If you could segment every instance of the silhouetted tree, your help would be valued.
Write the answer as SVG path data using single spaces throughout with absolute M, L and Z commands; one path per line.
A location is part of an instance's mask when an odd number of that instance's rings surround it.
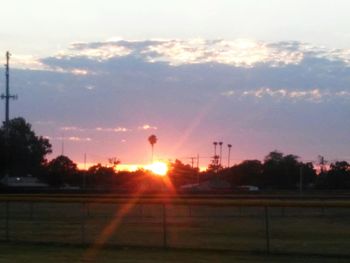
M 302 184 L 304 189 L 315 187 L 316 177 L 317 179 L 317 174 L 312 162 L 307 162 L 305 163 L 300 163 L 300 166 L 302 174 Z
M 197 168 L 193 168 L 192 166 L 187 164 L 183 164 L 180 160 L 176 160 L 174 161 L 176 162 L 170 163 L 170 168 L 168 174 L 168 175 L 174 186 L 178 188 L 179 187 L 186 184 L 192 184 L 197 183 L 198 179 L 198 172 L 199 172 Z
M 290 154 L 285 156 L 281 152 L 273 151 L 265 157 L 263 166 L 262 185 L 267 188 L 291 189 L 296 188 L 299 180 L 300 170 L 300 164 L 298 160 L 298 156 Z
M 30 124 L 26 122 L 24 118 L 16 118 L 11 120 L 0 128 L 0 175 L 8 174 L 11 176 L 21 176 L 29 174 L 37 176 L 42 173 L 42 169 L 46 162 L 45 156 L 51 152 L 51 145 L 48 139 L 36 135 L 32 129 Z
M 59 156 L 53 159 L 48 163 L 47 168 L 48 175 L 46 180 L 48 184 L 55 187 L 59 187 L 65 184 L 74 185 L 79 185 L 81 182 L 81 180 L 78 173 L 77 165 L 71 160 L 66 156 L 62 155 Z
M 330 169 L 326 172 L 322 172 L 324 173 L 320 174 L 318 179 L 317 186 L 318 188 L 325 189 L 337 190 L 342 189 L 350 189 L 350 165 L 348 162 L 344 161 L 338 161 L 330 164 Z
M 112 189 L 115 185 L 116 173 L 113 167 L 109 167 L 103 166 L 100 163 L 89 168 L 87 172 L 87 183 L 90 188 L 105 189 Z
M 224 176 L 227 181 L 231 183 L 232 187 L 235 187 L 241 185 L 253 185 L 257 186 L 260 185 L 263 168 L 262 163 L 258 160 L 246 160 L 241 163 L 225 170 L 224 172 Z
M 326 166 L 328 162 L 324 157 L 325 156 L 319 155 L 317 157 L 319 169 L 320 170 L 319 174 L 322 175 L 327 172 Z
M 126 171 L 122 171 L 117 173 L 115 177 L 117 182 L 116 186 L 114 189 L 118 191 L 126 191 L 134 193 L 136 192 L 140 194 L 143 193 L 154 193 L 163 191 L 167 188 L 164 182 L 164 178 L 160 176 L 156 176 L 149 171 L 143 169 L 139 169 L 136 171 L 130 172 Z
M 208 172 L 218 173 L 219 170 L 222 170 L 223 167 L 221 166 L 219 162 L 220 156 L 218 155 L 214 155 L 211 162 L 208 166 Z

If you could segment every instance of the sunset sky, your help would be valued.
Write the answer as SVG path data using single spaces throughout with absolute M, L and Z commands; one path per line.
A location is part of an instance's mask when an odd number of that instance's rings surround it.
M 261 159 L 269 152 L 275 149 L 300 156 L 305 160 L 316 160 L 317 155 L 324 155 L 327 160 L 350 159 L 349 143 L 350 139 L 350 0 L 324 0 L 264 0 L 222 0 L 212 1 L 198 0 L 160 1 L 65 0 L 55 1 L 34 0 L 28 1 L 1 1 L 0 32 L 0 62 L 4 65 L 5 51 L 11 51 L 11 91 L 20 97 L 11 103 L 11 117 L 22 116 L 31 123 L 37 133 L 48 137 L 53 145 L 52 159 L 62 152 L 62 138 L 64 138 L 64 153 L 77 162 L 82 163 L 86 152 L 87 163 L 106 162 L 109 157 L 117 157 L 125 164 L 147 164 L 151 157 L 151 149 L 147 139 L 149 135 L 156 134 L 159 140 L 155 146 L 155 155 L 162 160 L 177 158 L 189 164 L 188 157 L 200 155 L 200 165 L 207 165 L 213 153 L 212 141 L 224 141 L 224 162 L 227 158 L 227 143 L 232 144 L 231 164 L 244 159 Z M 3 94 L 5 81 L 4 68 L 0 69 L 0 89 Z M 4 120 L 4 105 L 3 100 L 0 107 L 0 119 Z

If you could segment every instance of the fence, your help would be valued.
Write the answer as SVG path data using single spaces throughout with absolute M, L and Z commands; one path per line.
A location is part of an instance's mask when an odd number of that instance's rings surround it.
M 0 196 L 0 216 L 0 238 L 4 241 L 18 241 L 75 244 L 98 244 L 102 245 L 208 249 L 281 253 L 301 253 L 325 255 L 337 255 L 350 256 L 350 201 L 271 200 L 250 200 L 210 199 L 200 200 L 196 199 L 164 198 L 155 198 L 151 199 L 138 197 L 128 198 L 77 196 L 73 197 L 55 196 Z

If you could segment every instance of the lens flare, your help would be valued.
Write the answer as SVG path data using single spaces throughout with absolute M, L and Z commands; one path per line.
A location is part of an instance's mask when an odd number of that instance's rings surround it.
M 164 176 L 166 175 L 168 171 L 168 167 L 166 163 L 158 161 L 146 166 L 145 168 L 155 174 L 160 176 Z

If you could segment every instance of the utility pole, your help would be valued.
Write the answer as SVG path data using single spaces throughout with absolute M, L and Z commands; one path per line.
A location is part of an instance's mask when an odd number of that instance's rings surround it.
M 197 157 L 190 157 L 191 161 L 191 167 L 193 170 L 194 166 L 194 159 Z
M 83 182 L 82 189 L 85 190 L 86 190 L 86 175 L 87 171 L 86 170 L 86 162 L 87 156 L 85 152 L 84 155 L 84 167 L 83 178 Z
M 230 168 L 230 159 L 231 149 L 232 145 L 230 144 L 226 145 L 228 146 L 228 162 L 227 167 Z
M 7 50 L 6 55 L 5 73 L 6 79 L 6 87 L 5 94 L 3 94 L 1 95 L 1 99 L 5 99 L 5 124 L 8 124 L 9 120 L 9 100 L 12 99 L 17 99 L 17 95 L 12 95 L 10 94 L 9 83 L 9 63 L 10 55 L 11 55 Z
M 214 172 L 216 173 L 218 168 L 219 158 L 218 158 L 219 156 L 217 154 L 217 148 L 218 142 L 214 141 L 213 143 L 214 147 L 214 153 L 213 160 Z
M 199 176 L 200 172 L 199 165 L 199 154 L 197 154 L 197 166 L 196 164 L 197 168 L 197 184 L 199 184 Z
M 61 156 L 64 156 L 64 142 L 65 136 L 64 138 L 64 133 L 62 133 L 61 140 Z

